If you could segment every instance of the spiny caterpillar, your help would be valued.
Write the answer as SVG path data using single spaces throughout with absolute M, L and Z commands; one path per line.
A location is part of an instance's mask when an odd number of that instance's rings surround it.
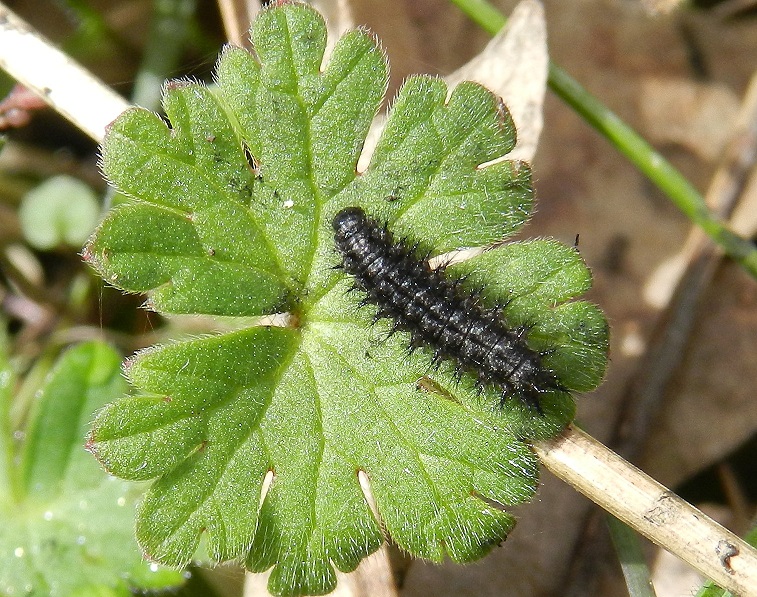
M 540 352 L 530 349 L 526 342 L 529 326 L 521 326 L 513 329 L 502 319 L 501 308 L 487 308 L 481 304 L 479 293 L 464 289 L 463 280 L 446 276 L 443 268 L 431 269 L 427 256 L 421 256 L 417 246 L 411 246 L 405 239 L 395 239 L 387 227 L 372 219 L 359 207 L 348 207 L 337 213 L 333 221 L 336 248 L 342 257 L 341 268 L 354 278 L 354 287 L 366 293 L 361 305 L 373 304 L 379 308 L 375 318 L 392 318 L 394 330 L 408 331 L 411 335 L 411 351 L 423 345 L 434 348 L 434 364 L 449 360 L 455 361 L 457 376 L 467 372 L 476 374 L 479 389 L 491 385 L 501 389 L 500 407 L 509 398 L 519 398 L 528 406 L 542 413 L 539 398 L 542 393 L 565 389 L 554 373 L 544 366 L 543 357 L 550 351 Z

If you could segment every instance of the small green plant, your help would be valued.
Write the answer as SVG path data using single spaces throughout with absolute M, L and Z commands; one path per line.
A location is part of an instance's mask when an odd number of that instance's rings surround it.
M 129 480 L 155 479 L 137 511 L 136 537 L 149 559 L 182 567 L 194 556 L 202 537 L 211 560 L 239 560 L 253 572 L 273 568 L 268 587 L 275 594 L 319 594 L 335 587 L 334 566 L 348 572 L 383 542 L 385 533 L 411 555 L 440 562 L 446 555 L 462 563 L 480 558 L 507 536 L 515 520 L 500 507 L 530 500 L 537 484 L 537 461 L 527 441 L 554 435 L 572 419 L 575 405 L 568 391 L 552 392 L 542 399 L 543 415 L 512 399 L 499 409 L 496 389 L 477 394 L 471 379 L 456 380 L 450 367 L 434 370 L 426 350 L 408 356 L 406 334 L 388 337 L 386 325 L 370 326 L 371 312 L 346 291 L 350 282 L 337 270 L 330 219 L 344 206 L 359 205 L 397 231 L 441 253 L 500 241 L 522 227 L 533 207 L 530 171 L 525 163 L 502 161 L 479 167 L 508 153 L 516 142 L 510 116 L 489 90 L 464 82 L 450 93 L 441 80 L 425 77 L 410 78 L 399 93 L 367 170 L 356 176 L 356 166 L 370 122 L 382 101 L 387 81 L 387 61 L 373 38 L 362 30 L 344 35 L 321 72 L 327 32 L 320 14 L 302 4 L 284 3 L 262 12 L 251 28 L 256 55 L 228 47 L 219 58 L 216 89 L 177 81 L 166 86 L 163 104 L 172 128 L 147 110 L 130 109 L 111 126 L 103 146 L 103 170 L 111 182 L 132 200 L 112 211 L 89 241 L 83 256 L 110 283 L 128 292 L 149 292 L 148 307 L 160 312 L 208 314 L 240 321 L 238 331 L 150 348 L 127 362 L 126 375 L 140 393 L 113 401 L 97 415 L 87 445 L 111 473 Z M 599 309 L 584 301 L 569 301 L 590 287 L 590 274 L 575 250 L 547 240 L 502 245 L 447 269 L 485 291 L 486 300 L 508 304 L 504 313 L 511 325 L 529 325 L 534 350 L 551 349 L 546 361 L 568 390 L 587 391 L 599 384 L 606 366 L 607 324 Z M 283 326 L 249 318 L 288 312 Z M 359 481 L 366 475 L 377 511 L 372 513 Z
M 74 247 L 80 247 L 85 241 L 98 222 L 100 209 L 96 195 L 86 184 L 70 176 L 58 175 L 46 180 L 25 195 L 19 210 L 19 217 L 24 236 L 29 244 L 37 249 L 48 250 L 64 244 Z
M 18 384 L 3 343 L 0 349 L 0 513 L 4 529 L 0 536 L 0 594 L 65 596 L 84 593 L 113 597 L 130 595 L 133 588 L 162 588 L 181 584 L 184 580 L 179 573 L 158 568 L 144 561 L 133 537 L 134 504 L 142 489 L 139 485 L 106 476 L 84 449 L 81 440 L 90 424 L 94 411 L 126 392 L 126 384 L 120 373 L 120 356 L 102 342 L 87 342 L 66 351 L 57 361 L 39 388 L 23 384 L 19 386 L 34 397 L 32 404 L 13 393 Z M 18 426 L 19 406 L 29 403 L 28 423 Z M 22 436 L 10 434 L 15 428 Z

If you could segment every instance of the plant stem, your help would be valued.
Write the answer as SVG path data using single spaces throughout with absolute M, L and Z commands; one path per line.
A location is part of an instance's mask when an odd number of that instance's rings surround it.
M 632 528 L 688 563 L 724 588 L 740 595 L 754 595 L 754 589 L 757 585 L 757 551 L 741 539 L 689 504 L 590 436 L 574 426 L 569 426 L 560 436 L 534 444 L 534 450 L 546 468 Z
M 493 36 L 505 25 L 507 19 L 499 10 L 486 0 L 451 0 L 451 2 L 460 8 L 463 13 L 488 33 Z
M 0 2 L 0 67 L 15 79 L 39 95 L 48 104 L 96 141 L 102 140 L 106 126 L 130 105 L 102 82 L 62 52 Z
M 14 430 L 10 422 L 9 411 L 16 382 L 16 376 L 9 359 L 9 345 L 6 328 L 6 322 L 3 317 L 0 321 L 2 325 L 0 329 L 0 488 L 14 497 L 18 496 L 18 485 L 16 481 L 12 435 Z
M 667 196 L 686 216 L 709 236 L 733 259 L 742 265 L 753 277 L 757 278 L 757 251 L 750 241 L 735 234 L 709 210 L 702 196 L 691 183 L 645 140 L 615 114 L 594 97 L 564 70 L 550 61 L 548 83 L 553 92 L 569 105 L 591 125 L 603 135 Z M 496 34 L 505 24 L 506 18 L 486 0 L 450 0 L 471 19 L 491 35 Z
M 629 597 L 655 597 L 655 592 L 651 582 L 650 572 L 645 560 L 639 541 L 639 536 L 629 527 L 608 512 L 605 517 L 613 544 L 618 557 L 628 590 Z

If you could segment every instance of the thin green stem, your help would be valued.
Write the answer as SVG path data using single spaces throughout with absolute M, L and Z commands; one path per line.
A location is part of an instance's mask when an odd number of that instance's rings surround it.
M 460 8 L 464 14 L 488 33 L 493 36 L 506 24 L 506 17 L 487 0 L 451 0 L 451 2 Z
M 743 266 L 753 277 L 757 278 L 757 250 L 750 241 L 735 234 L 708 209 L 703 197 L 689 181 L 635 131 L 587 91 L 562 68 L 550 61 L 548 79 L 548 84 L 555 93 L 604 136 L 667 196 L 691 221 L 697 225 L 732 258 Z M 472 20 L 493 36 L 507 22 L 505 17 L 486 0 L 450 0 L 456 5 Z
M 605 517 L 613 544 L 618 557 L 628 590 L 629 597 L 655 597 L 655 592 L 651 582 L 650 572 L 645 560 L 639 540 L 639 534 L 612 515 L 608 513 Z

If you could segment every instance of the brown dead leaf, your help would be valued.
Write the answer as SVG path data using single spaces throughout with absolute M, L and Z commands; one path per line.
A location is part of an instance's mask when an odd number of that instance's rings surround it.
M 651 14 L 666 14 L 671 12 L 682 4 L 682 0 L 641 0 L 642 6 Z

